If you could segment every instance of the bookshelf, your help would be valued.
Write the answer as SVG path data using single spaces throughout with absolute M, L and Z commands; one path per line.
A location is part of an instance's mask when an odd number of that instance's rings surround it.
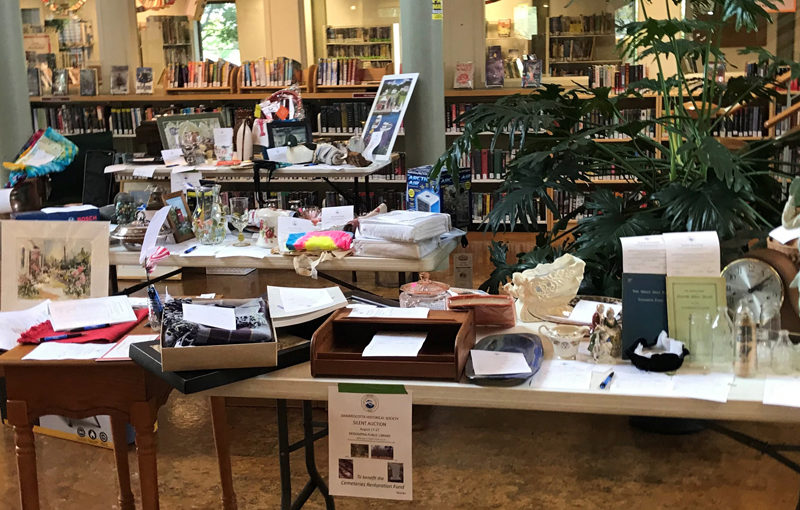
M 327 58 L 356 58 L 368 67 L 383 67 L 393 62 L 394 49 L 393 45 L 394 37 L 392 25 L 361 26 L 329 26 L 325 26 L 326 40 L 325 45 Z

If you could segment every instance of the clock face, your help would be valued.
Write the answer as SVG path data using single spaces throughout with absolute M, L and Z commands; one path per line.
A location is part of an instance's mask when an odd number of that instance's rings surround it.
M 770 317 L 764 317 L 767 319 L 779 312 L 783 301 L 783 282 L 776 270 L 770 265 L 760 260 L 749 258 L 735 260 L 723 270 L 722 275 L 726 281 L 726 290 L 728 309 L 735 310 L 741 300 L 751 300 L 756 306 L 759 317 L 754 317 L 757 321 L 761 319 L 761 312 L 770 312 Z

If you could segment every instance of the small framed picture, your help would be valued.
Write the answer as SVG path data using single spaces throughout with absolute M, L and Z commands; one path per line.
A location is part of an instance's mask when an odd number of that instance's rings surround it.
M 207 113 L 164 115 L 157 117 L 156 121 L 162 144 L 162 149 L 180 149 L 182 144 L 188 143 L 196 145 L 203 152 L 213 154 L 214 138 L 213 133 L 215 128 L 226 127 L 221 112 L 207 112 Z
M 176 243 L 180 243 L 195 237 L 192 228 L 192 220 L 186 197 L 182 191 L 175 192 L 163 195 L 164 204 L 171 207 L 167 219 L 172 230 Z
M 285 121 L 273 121 L 267 124 L 268 134 L 270 147 L 280 147 L 299 144 L 308 143 L 312 142 L 312 137 L 310 125 L 303 120 L 289 120 Z

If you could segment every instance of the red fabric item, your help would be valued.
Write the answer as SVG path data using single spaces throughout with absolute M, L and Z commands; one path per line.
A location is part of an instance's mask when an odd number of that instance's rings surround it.
M 53 341 L 61 343 L 81 343 L 105 341 L 110 342 L 116 342 L 124 336 L 145 318 L 148 316 L 148 310 L 145 308 L 134 311 L 138 320 L 124 323 L 115 324 L 105 328 L 87 331 L 82 333 L 81 336 Z M 18 343 L 29 344 L 40 344 L 40 338 L 65 334 L 65 332 L 58 332 L 54 331 L 49 320 L 32 327 L 23 333 L 18 340 Z

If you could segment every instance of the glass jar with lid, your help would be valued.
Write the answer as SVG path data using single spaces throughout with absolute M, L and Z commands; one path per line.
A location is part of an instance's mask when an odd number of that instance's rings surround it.
M 421 272 L 419 281 L 406 284 L 400 287 L 401 293 L 399 299 L 402 308 L 422 307 L 434 310 L 446 310 L 446 300 L 450 286 L 444 283 L 430 280 L 430 274 L 427 272 Z

